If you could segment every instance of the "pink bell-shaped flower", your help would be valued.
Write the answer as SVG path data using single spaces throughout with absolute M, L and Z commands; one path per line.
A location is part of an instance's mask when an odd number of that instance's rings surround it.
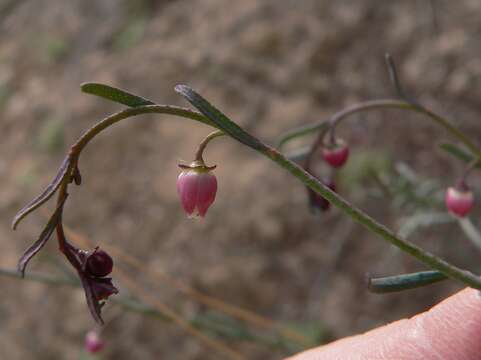
M 327 146 L 322 147 L 322 155 L 325 161 L 331 166 L 335 168 L 339 168 L 345 164 L 349 156 L 349 147 L 341 140 L 337 140 L 335 145 Z
M 97 353 L 103 349 L 104 345 L 104 344 L 100 337 L 98 332 L 94 330 L 90 330 L 86 335 L 85 340 L 85 349 L 88 353 L 93 354 Z
M 188 166 L 183 165 L 180 167 L 184 169 L 177 179 L 177 191 L 184 209 L 187 214 L 191 217 L 195 217 L 199 216 L 203 218 L 211 205 L 215 199 L 217 188 L 217 181 L 215 175 L 211 172 L 215 167 L 208 167 L 197 161 L 195 161 Z
M 446 192 L 445 197 L 445 201 L 447 209 L 453 214 L 460 217 L 464 217 L 466 215 L 470 212 L 474 205 L 474 196 L 472 192 L 466 187 L 465 189 L 457 187 L 449 187 Z

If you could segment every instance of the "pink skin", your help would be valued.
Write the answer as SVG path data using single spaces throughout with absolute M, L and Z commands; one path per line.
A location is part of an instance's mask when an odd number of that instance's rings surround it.
M 357 336 L 353 336 L 301 353 L 288 360 L 385 360 L 389 359 L 404 360 L 476 360 L 481 358 L 481 343 L 480 339 L 481 329 L 481 297 L 478 290 L 470 289 L 465 289 L 442 302 L 426 312 L 409 319 L 404 319 Z
M 349 154 L 349 147 L 345 146 L 346 145 L 342 145 L 334 148 L 330 149 L 326 147 L 322 149 L 322 154 L 325 161 L 333 167 L 336 168 L 343 166 L 346 162 L 348 158 Z
M 98 333 L 97 332 L 92 330 L 87 333 L 85 339 L 85 347 L 86 351 L 92 354 L 96 353 L 102 350 L 104 346 L 104 344 L 101 340 Z
M 195 169 L 191 169 L 182 172 L 179 176 L 177 182 L 177 191 L 181 200 L 182 205 L 186 213 L 191 217 L 200 216 L 202 219 L 215 199 L 217 188 L 217 181 L 215 176 L 209 171 L 200 171 Z
M 463 217 L 470 212 L 474 205 L 474 197 L 472 191 L 465 191 L 457 189 L 453 187 L 449 187 L 446 192 L 445 199 L 446 206 L 451 213 L 459 217 Z

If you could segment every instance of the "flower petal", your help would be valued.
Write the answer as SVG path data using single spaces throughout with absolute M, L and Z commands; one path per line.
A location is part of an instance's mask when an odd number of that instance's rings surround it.
M 196 207 L 198 190 L 198 184 L 197 173 L 193 171 L 187 171 L 181 173 L 178 178 L 177 183 L 177 190 L 183 207 L 185 211 L 188 215 L 192 215 Z
M 197 209 L 200 217 L 204 217 L 208 209 L 214 201 L 216 196 L 217 186 L 217 182 L 216 178 L 211 172 L 205 173 L 199 175 L 198 184 Z

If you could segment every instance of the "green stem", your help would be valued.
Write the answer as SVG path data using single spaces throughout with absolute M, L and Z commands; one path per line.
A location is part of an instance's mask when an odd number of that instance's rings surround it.
M 80 286 L 80 282 L 75 279 L 63 277 L 54 277 L 47 275 L 42 274 L 28 273 L 23 276 L 17 271 L 8 269 L 0 268 L 0 276 L 3 276 L 27 280 L 35 282 L 44 283 L 50 285 L 57 285 Z
M 314 123 L 292 131 L 284 135 L 279 142 L 279 148 L 291 140 L 317 131 L 324 130 L 329 127 L 332 135 L 339 122 L 353 114 L 364 111 L 387 108 L 408 109 L 419 113 L 429 118 L 441 126 L 462 143 L 477 157 L 481 157 L 481 150 L 467 137 L 460 131 L 452 125 L 443 117 L 417 104 L 403 100 L 389 99 L 376 100 L 368 101 L 353 105 L 332 115 L 329 119 Z M 321 131 L 315 143 L 320 144 L 325 133 Z
M 478 166 L 481 162 L 481 158 L 479 157 L 478 157 L 473 160 L 470 161 L 465 168 L 458 181 L 461 185 L 465 187 L 466 185 L 466 180 L 468 176 L 474 168 Z
M 375 220 L 331 190 L 299 166 L 286 158 L 280 153 L 274 149 L 267 146 L 261 152 L 266 156 L 288 171 L 317 193 L 325 198 L 343 211 L 356 221 L 395 246 L 407 253 L 413 256 L 430 267 L 440 271 L 449 277 L 460 281 L 474 288 L 481 289 L 481 280 L 475 275 L 468 271 L 461 269 L 430 253 L 410 242 L 397 237 L 393 232 L 383 225 Z
M 389 108 L 408 109 L 426 116 L 442 127 L 461 142 L 477 157 L 481 157 L 481 150 L 467 137 L 459 130 L 448 122 L 448 121 L 441 116 L 419 105 L 402 100 L 384 99 L 379 100 L 373 100 L 354 105 L 343 110 L 335 114 L 330 118 L 331 130 L 335 128 L 340 121 L 352 114 L 367 110 L 376 109 Z
M 195 160 L 204 163 L 203 154 L 204 151 L 208 143 L 212 140 L 217 137 L 224 136 L 225 134 L 222 130 L 218 130 L 211 133 L 205 138 L 202 141 L 199 145 L 198 149 L 195 156 Z
M 302 126 L 298 128 L 293 129 L 285 133 L 281 136 L 277 146 L 280 149 L 288 142 L 302 136 L 310 134 L 322 130 L 327 130 L 329 125 L 327 120 L 321 122 L 315 123 Z
M 284 348 L 284 343 L 292 343 L 287 339 L 282 338 L 282 343 L 268 336 L 261 336 L 253 333 L 247 328 L 239 324 L 232 324 L 224 325 L 219 321 L 215 322 L 202 314 L 197 314 L 188 322 L 193 326 L 204 332 L 212 332 L 219 336 L 246 341 L 250 341 L 276 348 Z M 138 300 L 123 296 L 111 298 L 110 301 L 129 311 L 149 316 L 154 316 L 164 321 L 171 322 L 167 317 L 154 308 L 145 304 Z M 23 279 L 29 281 L 56 286 L 64 286 L 81 287 L 80 283 L 76 278 L 56 277 L 42 274 L 32 273 L 27 273 Z M 15 270 L 6 269 L 0 268 L 0 276 L 22 279 L 21 275 Z
M 109 116 L 102 120 L 86 131 L 76 143 L 71 147 L 71 152 L 74 157 L 78 157 L 83 148 L 99 133 L 110 126 L 124 119 L 138 115 L 151 113 L 172 115 L 197 121 L 213 127 L 218 127 L 213 123 L 201 114 L 192 110 L 180 107 L 164 105 L 147 105 L 145 106 L 140 106 L 133 108 L 129 108 Z

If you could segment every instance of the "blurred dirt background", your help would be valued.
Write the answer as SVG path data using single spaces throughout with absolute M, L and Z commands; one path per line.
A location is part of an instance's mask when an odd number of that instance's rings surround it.
M 444 0 L 390 1 L 267 1 L 43 0 L 1 0 L 0 5 L 0 267 L 12 269 L 24 249 L 39 235 L 46 218 L 40 210 L 27 218 L 15 233 L 9 228 L 13 214 L 48 184 L 72 142 L 89 126 L 122 107 L 81 93 L 78 86 L 85 81 L 103 82 L 124 88 L 161 103 L 187 105 L 172 89 L 178 83 L 189 84 L 250 131 L 274 145 L 282 131 L 318 120 L 357 101 L 394 96 L 384 65 L 383 53 L 390 52 L 396 58 L 403 83 L 413 96 L 443 114 L 477 141 L 481 108 L 481 3 L 477 0 L 458 2 Z M 82 186 L 72 189 L 64 220 L 72 229 L 100 245 L 112 243 L 143 262 L 145 269 L 137 271 L 119 260 L 117 264 L 149 292 L 189 319 L 210 313 L 207 308 L 145 275 L 154 268 L 213 296 L 293 327 L 320 343 L 373 328 L 381 324 L 424 310 L 461 287 L 453 281 L 410 292 L 380 296 L 367 292 L 364 280 L 366 273 L 384 275 L 423 269 L 422 265 L 388 246 L 335 209 L 314 217 L 307 208 L 305 188 L 283 170 L 230 139 L 217 139 L 207 148 L 207 163 L 216 164 L 219 187 L 217 200 L 202 223 L 185 218 L 174 190 L 179 160 L 191 161 L 197 144 L 210 130 L 204 126 L 163 116 L 149 115 L 123 122 L 96 139 L 81 156 Z M 424 209 L 419 205 L 399 206 L 388 197 L 379 195 L 365 168 L 384 171 L 389 176 L 400 162 L 408 163 L 420 179 L 432 179 L 440 188 L 450 185 L 463 166 L 436 148 L 449 137 L 419 115 L 397 111 L 377 111 L 347 120 L 339 131 L 352 145 L 353 156 L 347 168 L 338 175 L 340 193 L 393 229 L 399 229 L 400 219 Z M 81 290 L 0 277 L 0 359 L 79 359 L 85 332 L 94 327 Z M 175 325 L 110 304 L 104 309 L 106 347 L 102 359 L 205 359 L 224 358 Z M 462 266 L 479 271 L 479 252 L 451 222 L 416 232 L 412 240 Z M 218 339 L 251 359 L 278 359 L 297 349 L 216 335 Z M 53 240 L 30 265 L 29 271 L 59 275 L 58 263 L 65 264 Z M 119 279 L 114 280 L 124 295 L 128 293 Z M 270 331 L 249 326 L 253 331 L 265 334 Z M 308 144 L 309 137 L 289 148 Z M 480 177 L 474 174 L 470 181 L 474 184 Z

